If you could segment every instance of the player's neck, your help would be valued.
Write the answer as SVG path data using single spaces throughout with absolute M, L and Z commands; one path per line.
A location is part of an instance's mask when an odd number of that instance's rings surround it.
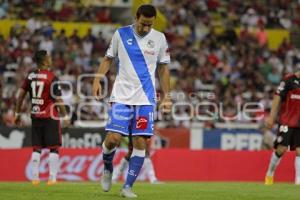
M 297 71 L 295 74 L 297 78 L 300 78 L 300 71 Z
M 138 32 L 136 24 L 133 24 L 132 27 L 136 35 L 137 34 L 139 36 L 141 36 Z
M 49 67 L 45 66 L 39 66 L 38 69 L 43 70 L 48 70 Z
M 133 24 L 132 26 L 135 33 L 136 34 L 140 37 L 144 37 L 146 35 L 148 34 L 144 34 L 144 35 L 139 33 L 137 29 L 137 28 L 136 24 Z

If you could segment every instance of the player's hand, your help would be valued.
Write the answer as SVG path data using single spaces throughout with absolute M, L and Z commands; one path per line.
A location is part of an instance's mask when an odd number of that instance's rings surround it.
M 271 129 L 273 128 L 274 122 L 275 121 L 273 117 L 270 116 L 265 119 L 265 123 L 264 124 L 266 128 Z
M 100 81 L 95 79 L 93 83 L 93 95 L 96 99 L 97 100 L 99 101 L 102 97 L 101 96 L 102 88 L 100 82 Z
M 172 102 L 170 97 L 167 96 L 163 98 L 160 103 L 160 109 L 162 113 L 170 113 L 172 108 Z
M 70 118 L 67 116 L 65 116 L 62 120 L 62 127 L 65 128 L 69 127 L 71 124 Z
M 19 126 L 21 123 L 21 115 L 19 113 L 15 113 L 14 120 L 15 125 Z

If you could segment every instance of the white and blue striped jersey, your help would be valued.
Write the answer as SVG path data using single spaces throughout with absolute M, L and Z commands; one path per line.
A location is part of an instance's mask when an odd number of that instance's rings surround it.
M 135 32 L 133 24 L 129 26 L 121 27 L 114 34 L 110 46 L 106 53 L 106 57 L 115 58 L 117 63 L 117 74 L 110 99 L 111 102 L 116 102 L 131 105 L 154 105 L 156 102 L 155 79 L 155 72 L 157 64 L 170 63 L 170 58 L 167 41 L 163 33 L 160 32 L 153 29 L 146 35 L 142 37 Z

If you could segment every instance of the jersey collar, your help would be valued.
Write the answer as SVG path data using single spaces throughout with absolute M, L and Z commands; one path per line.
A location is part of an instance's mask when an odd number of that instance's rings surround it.
M 142 38 L 146 37 L 150 32 L 151 34 L 152 28 L 151 29 L 146 35 L 142 36 L 141 36 L 136 32 L 134 26 L 136 25 L 133 24 L 129 26 L 132 28 L 133 32 L 137 37 Z

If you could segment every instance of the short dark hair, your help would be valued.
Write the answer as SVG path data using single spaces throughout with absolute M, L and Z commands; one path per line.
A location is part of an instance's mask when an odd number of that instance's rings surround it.
M 46 57 L 47 55 L 47 51 L 45 50 L 40 50 L 36 52 L 34 56 L 34 61 L 39 65 L 41 65 Z
M 136 13 L 136 17 L 138 18 L 142 15 L 148 18 L 155 17 L 156 17 L 157 13 L 155 7 L 153 5 L 149 4 L 145 4 L 141 5 L 138 9 Z

